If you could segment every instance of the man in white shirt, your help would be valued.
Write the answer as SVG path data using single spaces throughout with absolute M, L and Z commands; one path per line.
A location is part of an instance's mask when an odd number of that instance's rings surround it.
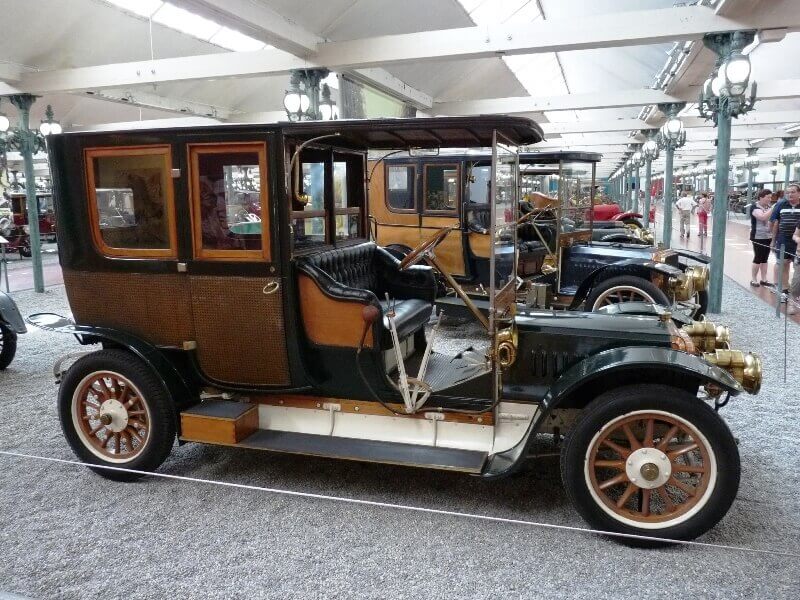
M 691 196 L 686 190 L 676 203 L 676 207 L 678 208 L 680 220 L 680 237 L 683 238 L 684 236 L 688 239 L 690 231 L 690 219 L 692 210 L 696 207 L 697 204 Z

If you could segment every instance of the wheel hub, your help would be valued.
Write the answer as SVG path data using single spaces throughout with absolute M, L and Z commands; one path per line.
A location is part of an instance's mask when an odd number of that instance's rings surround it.
M 665 453 L 655 448 L 641 448 L 631 453 L 626 462 L 626 473 L 630 481 L 641 488 L 652 489 L 663 486 L 669 479 L 672 474 L 671 462 Z
M 98 417 L 101 422 L 109 428 L 112 432 L 117 433 L 124 431 L 128 424 L 128 413 L 124 405 L 115 399 L 108 399 L 101 404 Z

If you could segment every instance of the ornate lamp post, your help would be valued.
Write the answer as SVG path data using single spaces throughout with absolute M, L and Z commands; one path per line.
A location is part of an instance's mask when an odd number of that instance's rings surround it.
M 752 203 L 753 189 L 753 170 L 759 166 L 760 162 L 756 155 L 758 148 L 747 148 L 747 156 L 742 164 L 747 170 L 747 199 L 748 203 Z
M 633 146 L 634 151 L 630 159 L 633 175 L 633 188 L 631 196 L 630 210 L 634 212 L 638 212 L 638 200 L 641 186 L 640 169 L 644 162 L 644 158 L 640 149 L 640 145 Z
M 709 312 L 717 313 L 721 310 L 728 189 L 731 128 L 731 120 L 751 110 L 756 100 L 756 83 L 750 81 L 751 68 L 749 58 L 741 51 L 755 39 L 755 31 L 704 35 L 704 44 L 718 55 L 715 71 L 706 82 L 700 95 L 698 108 L 702 117 L 712 120 L 717 128 L 717 146 L 712 248 L 712 265 L 709 290 Z
M 285 92 L 284 107 L 290 121 L 315 120 L 330 120 L 338 118 L 338 110 L 335 102 L 331 100 L 330 89 L 326 83 L 322 87 L 322 99 L 320 99 L 320 82 L 331 73 L 328 69 L 319 68 L 317 69 L 300 69 L 291 71 L 289 87 Z
M 61 125 L 55 120 L 51 105 L 47 106 L 45 119 L 41 123 L 38 130 L 30 130 L 30 108 L 37 97 L 29 94 L 19 94 L 8 97 L 10 101 L 19 111 L 19 126 L 11 129 L 9 119 L 0 113 L 0 150 L 4 157 L 8 150 L 15 150 L 20 152 L 23 158 L 25 179 L 26 201 L 28 216 L 28 224 L 32 256 L 32 266 L 35 292 L 44 292 L 38 205 L 36 198 L 36 190 L 33 159 L 34 154 L 46 149 L 45 136 L 62 133 Z
M 800 155 L 800 149 L 794 146 L 796 138 L 792 137 L 781 138 L 785 146 L 779 151 L 778 162 L 785 165 L 784 190 L 786 190 L 791 180 L 791 168 L 793 163 L 797 160 Z
M 675 150 L 685 144 L 686 134 L 681 121 L 676 114 L 685 107 L 685 103 L 671 103 L 659 105 L 659 109 L 667 116 L 667 120 L 657 135 L 657 143 L 665 152 L 664 193 L 664 218 L 662 241 L 664 247 L 669 248 L 671 243 L 672 223 L 672 207 L 674 202 L 673 181 L 673 163 Z
M 643 132 L 647 138 L 642 147 L 642 153 L 645 163 L 645 189 L 643 217 L 643 221 L 645 228 L 649 227 L 649 217 L 651 204 L 652 200 L 651 196 L 652 182 L 652 162 L 658 158 L 659 154 L 659 147 L 652 130 Z

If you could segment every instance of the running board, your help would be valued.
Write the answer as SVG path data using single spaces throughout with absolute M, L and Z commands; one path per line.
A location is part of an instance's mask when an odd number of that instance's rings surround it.
M 459 471 L 477 474 L 481 472 L 487 456 L 485 452 L 389 442 L 269 430 L 259 430 L 236 445 L 238 447 L 352 460 Z
M 425 445 L 382 441 L 266 429 L 258 429 L 258 405 L 228 401 L 207 401 L 181 412 L 181 440 L 242 448 L 352 460 L 451 470 L 477 474 L 481 472 L 487 457 L 487 452 Z

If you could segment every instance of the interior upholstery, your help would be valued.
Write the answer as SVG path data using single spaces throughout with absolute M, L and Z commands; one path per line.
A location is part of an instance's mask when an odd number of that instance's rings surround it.
M 298 270 L 311 277 L 325 294 L 332 298 L 369 304 L 380 308 L 383 318 L 376 321 L 372 335 L 382 349 L 391 347 L 391 336 L 387 317 L 388 307 L 385 297 L 388 293 L 396 314 L 396 324 L 401 338 L 408 336 L 423 327 L 430 317 L 436 293 L 436 285 L 433 270 L 428 266 L 414 265 L 403 272 L 399 268 L 400 262 L 387 251 L 371 242 L 319 252 L 298 258 L 295 263 Z

